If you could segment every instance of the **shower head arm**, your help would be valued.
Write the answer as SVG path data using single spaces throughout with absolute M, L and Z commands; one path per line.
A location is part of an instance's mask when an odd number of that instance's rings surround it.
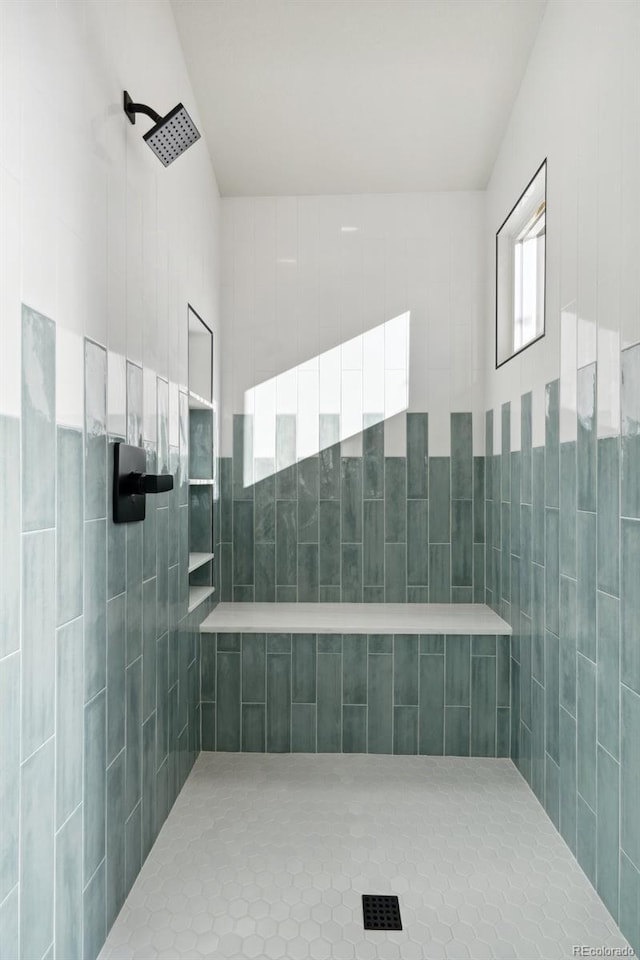
M 124 110 L 131 124 L 135 124 L 135 114 L 140 113 L 144 114 L 151 118 L 157 124 L 163 119 L 155 110 L 147 105 L 140 103 L 134 103 L 131 99 L 127 91 L 124 91 Z

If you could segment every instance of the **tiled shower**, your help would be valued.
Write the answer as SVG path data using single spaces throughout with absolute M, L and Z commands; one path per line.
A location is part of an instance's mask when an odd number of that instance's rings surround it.
M 0 4 L 0 115 L 17 136 L 0 139 L 0 960 L 59 960 L 164 956 L 349 958 L 471 956 L 463 937 L 484 936 L 485 956 L 551 954 L 571 935 L 640 952 L 640 276 L 639 10 L 628 3 L 549 4 L 500 148 L 483 189 L 415 194 L 220 197 L 204 140 L 168 171 L 161 168 L 121 112 L 122 85 L 147 82 L 152 101 L 196 103 L 170 3 L 9 1 Z M 546 336 L 497 370 L 493 368 L 495 228 L 544 156 L 548 164 L 549 229 Z M 348 620 L 334 632 L 200 630 L 217 605 L 487 604 L 507 625 L 502 633 L 352 632 Z M 175 489 L 147 499 L 145 523 L 113 524 L 113 445 L 120 440 L 145 449 L 148 472 L 172 473 Z M 188 305 L 194 303 L 213 333 L 213 390 L 206 416 L 189 409 Z M 407 941 L 361 938 L 360 887 L 399 893 Z M 366 367 L 367 343 L 334 366 L 329 353 L 407 316 L 406 363 Z M 212 596 L 190 610 L 190 548 L 199 536 L 213 556 Z M 404 375 L 407 401 L 398 412 L 383 405 Z M 266 404 L 256 401 L 255 387 L 277 382 Z

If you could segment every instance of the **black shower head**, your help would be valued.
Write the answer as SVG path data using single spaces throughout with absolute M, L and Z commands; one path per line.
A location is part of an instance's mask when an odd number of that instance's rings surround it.
M 181 103 L 174 107 L 166 116 L 162 117 L 153 109 L 143 104 L 133 103 L 125 90 L 124 95 L 124 109 L 131 123 L 135 123 L 135 113 L 143 113 L 155 120 L 155 125 L 144 135 L 144 139 L 165 167 L 169 165 L 195 142 L 200 138 L 200 134 L 187 111 Z

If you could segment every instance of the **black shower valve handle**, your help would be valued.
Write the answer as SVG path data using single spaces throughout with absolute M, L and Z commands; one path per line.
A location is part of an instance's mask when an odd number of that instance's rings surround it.
M 170 474 L 162 474 L 158 475 L 132 472 L 127 475 L 123 480 L 121 490 L 122 494 L 133 495 L 159 494 L 172 490 L 174 486 L 174 477 Z

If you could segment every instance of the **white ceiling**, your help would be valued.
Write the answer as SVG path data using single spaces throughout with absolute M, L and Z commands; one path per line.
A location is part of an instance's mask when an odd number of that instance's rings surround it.
M 221 193 L 225 195 L 268 195 L 368 193 L 484 189 L 544 11 L 546 0 L 171 0 Z

